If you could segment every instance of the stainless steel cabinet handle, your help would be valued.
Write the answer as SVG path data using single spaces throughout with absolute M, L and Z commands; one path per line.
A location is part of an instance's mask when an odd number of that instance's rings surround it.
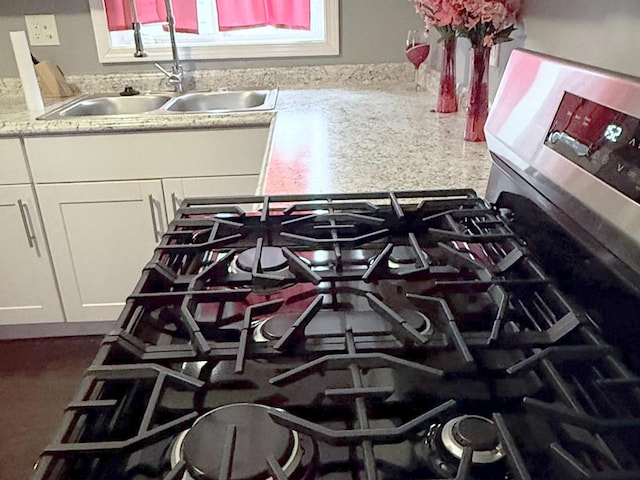
M 28 242 L 30 248 L 35 248 L 36 237 L 34 233 L 33 234 L 33 229 L 29 214 L 28 207 L 20 198 L 17 201 L 24 227 Z
M 177 212 L 181 203 L 182 203 L 182 199 L 178 197 L 175 193 L 176 192 L 172 192 L 171 195 L 171 201 L 173 209 L 173 211 L 174 217 Z
M 148 197 L 149 201 L 151 217 L 155 241 L 158 242 L 160 241 L 160 232 L 159 232 L 157 220 L 155 210 L 155 206 L 154 204 L 155 202 L 151 193 Z

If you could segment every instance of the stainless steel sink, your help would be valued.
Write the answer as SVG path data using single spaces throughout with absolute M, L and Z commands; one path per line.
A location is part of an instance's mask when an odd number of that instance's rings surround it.
M 250 91 L 216 92 L 195 92 L 183 94 L 172 99 L 165 107 L 169 112 L 180 112 L 184 113 L 193 112 L 247 111 L 248 110 L 266 110 L 273 109 L 275 105 L 276 90 L 254 90 Z
M 270 110 L 275 108 L 277 89 L 270 90 L 249 90 L 225 92 L 193 92 L 182 94 L 149 93 L 132 96 L 120 96 L 116 94 L 100 94 L 80 97 L 38 118 L 45 120 L 58 119 L 70 117 L 99 116 L 120 117 L 125 116 L 146 115 L 205 114 Z
M 158 94 L 150 94 L 131 96 L 120 96 L 116 94 L 105 94 L 83 97 L 61 107 L 41 117 L 41 118 L 46 119 L 83 116 L 111 116 L 130 115 L 150 112 L 158 109 L 172 98 L 170 95 Z

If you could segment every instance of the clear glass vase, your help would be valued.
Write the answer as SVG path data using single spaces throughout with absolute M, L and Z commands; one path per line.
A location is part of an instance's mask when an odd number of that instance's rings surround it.
M 437 105 L 437 112 L 444 113 L 458 112 L 458 104 L 456 90 L 456 48 L 457 40 L 455 36 L 451 36 L 442 42 L 442 60 L 439 91 Z
M 485 141 L 484 127 L 488 114 L 488 91 L 490 47 L 473 47 L 473 69 L 470 84 L 469 99 L 467 113 L 465 133 L 464 137 L 466 141 L 479 142 Z

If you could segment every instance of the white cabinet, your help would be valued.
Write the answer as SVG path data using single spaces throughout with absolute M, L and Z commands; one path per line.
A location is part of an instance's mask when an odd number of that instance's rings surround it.
M 270 124 L 236 128 L 65 135 L 0 139 L 0 184 L 6 185 L 0 197 L 0 221 L 5 232 L 0 239 L 2 268 L 11 274 L 0 276 L 0 324 L 27 322 L 68 322 L 66 331 L 73 332 L 73 322 L 109 321 L 116 320 L 167 225 L 167 220 L 174 217 L 174 204 L 186 196 L 249 195 L 256 193 L 265 165 L 271 131 Z M 35 247 L 29 247 L 27 236 L 34 236 Z M 27 216 L 27 230 L 23 227 L 22 212 Z M 31 190 L 35 189 L 37 206 Z
M 81 182 L 184 177 L 248 175 L 259 175 L 262 170 L 270 132 L 269 126 L 234 129 L 150 132 L 140 133 L 88 135 L 37 137 L 29 137 L 24 140 L 35 183 Z
M 71 322 L 91 320 L 115 320 L 139 278 L 142 269 L 151 256 L 162 232 L 166 229 L 163 191 L 161 180 L 143 181 L 99 182 L 37 185 L 43 220 L 48 237 L 67 320 Z
M 0 223 L 2 230 L 0 237 L 0 325 L 52 322 L 60 322 L 64 320 L 49 257 L 48 250 L 38 216 L 37 209 L 31 185 L 22 185 L 0 186 Z
M 246 175 L 242 176 L 210 177 L 175 178 L 165 179 L 162 180 L 165 195 L 166 209 L 169 221 L 172 220 L 182 200 L 186 197 L 213 196 L 222 196 L 255 195 L 259 179 L 259 175 Z
M 15 184 L 25 184 L 30 183 L 28 172 L 22 149 L 22 141 L 18 138 L 0 138 L 0 184 L 4 185 Z

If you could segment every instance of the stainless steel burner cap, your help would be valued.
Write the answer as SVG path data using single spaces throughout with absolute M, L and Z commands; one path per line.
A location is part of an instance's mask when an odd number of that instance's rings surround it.
M 272 454 L 281 466 L 286 475 L 290 475 L 299 467 L 303 453 L 298 433 L 276 424 L 268 414 L 274 408 L 258 404 L 240 403 L 227 405 L 217 408 L 199 417 L 191 428 L 179 434 L 174 443 L 171 456 L 172 467 L 183 459 L 188 467 L 182 480 L 217 480 L 224 458 L 225 444 L 229 426 L 233 425 L 236 429 L 234 450 L 229 479 L 236 480 L 252 480 L 257 479 L 272 480 L 265 459 Z
M 393 247 L 388 259 L 388 267 L 392 269 L 398 269 L 410 267 L 416 267 L 419 260 L 416 257 L 416 250 L 409 246 L 398 245 Z M 423 258 L 428 261 L 427 252 L 421 251 Z
M 288 266 L 287 260 L 283 253 L 281 248 L 269 246 L 262 247 L 259 265 L 259 269 L 263 272 L 280 272 L 286 270 Z M 248 272 L 252 272 L 253 266 L 256 258 L 257 248 L 250 248 L 238 254 L 234 260 L 234 266 L 241 271 Z
M 481 416 L 471 415 L 464 415 L 450 420 L 442 427 L 441 438 L 443 444 L 447 451 L 457 458 L 462 459 L 463 449 L 470 446 L 473 450 L 472 461 L 476 464 L 487 464 L 496 462 L 502 459 L 505 455 L 504 449 L 499 440 L 497 429 L 493 421 Z

